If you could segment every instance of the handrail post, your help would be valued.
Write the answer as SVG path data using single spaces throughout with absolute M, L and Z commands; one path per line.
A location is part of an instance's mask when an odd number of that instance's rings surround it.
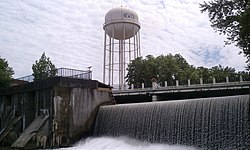
M 180 81 L 176 80 L 176 86 L 179 86 L 179 82 Z
M 203 78 L 200 78 L 200 85 L 203 85 Z
M 165 81 L 165 85 L 163 86 L 167 87 L 167 81 Z
M 226 83 L 229 83 L 229 77 L 227 75 L 226 79 Z
M 144 83 L 142 83 L 142 89 L 146 88 L 144 87 Z
M 217 79 L 213 78 L 213 84 L 216 84 L 216 80 Z

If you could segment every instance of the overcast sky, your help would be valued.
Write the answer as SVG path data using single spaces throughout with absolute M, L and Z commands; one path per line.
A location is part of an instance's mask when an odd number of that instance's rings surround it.
M 123 5 L 133 9 L 138 13 L 141 26 L 141 50 L 144 57 L 150 54 L 155 56 L 180 53 L 191 65 L 209 67 L 221 64 L 221 65 L 233 67 L 237 70 L 244 70 L 246 60 L 242 55 L 238 55 L 240 49 L 232 45 L 228 46 L 224 46 L 225 37 L 214 32 L 210 25 L 208 17 L 206 13 L 200 14 L 199 0 L 122 0 L 83 0 L 0 0 L 0 56 L 8 60 L 9 64 L 15 71 L 15 78 L 32 74 L 31 66 L 44 52 L 58 68 L 65 67 L 86 70 L 88 66 L 93 66 L 93 78 L 102 81 L 103 49 L 103 40 L 104 36 L 103 25 L 106 12 L 115 7 Z

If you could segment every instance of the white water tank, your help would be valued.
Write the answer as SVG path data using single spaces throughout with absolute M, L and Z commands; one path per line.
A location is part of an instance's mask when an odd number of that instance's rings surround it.
M 108 84 L 114 87 L 119 87 L 119 89 L 125 89 L 127 84 L 125 78 L 127 73 L 126 69 L 131 61 L 141 56 L 140 47 L 140 25 L 138 21 L 138 16 L 136 12 L 126 7 L 118 7 L 110 10 L 106 13 L 105 18 L 105 22 L 103 26 L 104 32 L 105 30 L 104 37 L 104 54 L 103 77 L 103 82 Z
M 140 25 L 138 21 L 138 16 L 136 12 L 126 7 L 116 7 L 118 8 L 114 8 L 107 12 L 107 13 L 105 17 L 105 22 L 103 28 L 108 35 L 112 38 L 119 40 L 125 40 L 130 38 L 134 36 L 139 30 L 140 29 Z

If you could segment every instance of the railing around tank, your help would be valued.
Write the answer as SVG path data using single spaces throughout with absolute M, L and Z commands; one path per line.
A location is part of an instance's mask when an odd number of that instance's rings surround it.
M 88 71 L 73 69 L 67 68 L 58 68 L 56 72 L 57 72 L 55 76 L 72 78 L 83 79 L 92 79 L 92 71 L 88 70 Z M 32 82 L 34 81 L 34 77 L 33 75 L 30 75 L 22 77 L 16 79 L 17 81 Z

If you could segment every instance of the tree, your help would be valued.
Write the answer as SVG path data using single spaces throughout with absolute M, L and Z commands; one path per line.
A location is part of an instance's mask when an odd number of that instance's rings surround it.
M 57 70 L 55 66 L 51 61 L 49 57 L 46 57 L 45 53 L 43 53 L 40 59 L 39 60 L 39 61 L 36 60 L 35 64 L 32 65 L 33 74 L 32 74 L 34 77 L 34 81 L 42 80 L 47 78 L 50 77 L 56 76 L 57 72 Z
M 130 86 L 132 84 L 136 87 L 141 87 L 141 83 L 144 83 L 146 87 L 150 87 L 152 84 L 151 79 L 156 79 L 158 83 L 163 85 L 165 81 L 167 81 L 169 85 L 173 85 L 176 80 L 179 80 L 179 83 L 182 84 L 186 83 L 188 79 L 192 77 L 193 71 L 195 69 L 194 67 L 189 65 L 185 59 L 179 54 L 174 55 L 170 54 L 166 55 L 167 56 L 162 55 L 155 58 L 154 56 L 150 55 L 149 55 L 145 57 L 147 58 L 143 59 L 141 57 L 134 60 L 129 64 L 127 69 L 128 73 L 126 77 L 126 80 Z
M 247 58 L 247 69 L 250 69 L 250 1 L 248 0 L 211 0 L 209 3 L 205 2 L 202 4 L 200 4 L 201 12 L 205 12 L 207 11 L 213 28 L 221 34 L 227 35 L 227 39 L 226 44 L 236 43 L 236 47 L 237 46 L 242 49 L 242 51 Z
M 10 82 L 10 81 L 12 78 L 12 76 L 14 73 L 13 69 L 11 68 L 6 60 L 0 57 L 0 88 L 7 87 L 9 86 Z
M 227 66 L 228 67 L 224 67 L 220 65 L 219 66 L 215 66 L 210 68 L 209 70 L 209 74 L 211 78 L 212 77 L 216 79 L 216 82 L 224 82 L 226 81 L 226 77 L 230 77 L 228 78 L 232 81 L 235 81 L 236 80 L 235 77 L 235 73 L 236 75 L 235 69 Z
M 239 77 L 240 74 L 242 76 L 242 80 L 245 81 L 250 81 L 250 72 L 244 71 L 240 71 L 237 73 Z M 236 78 L 236 80 L 237 80 L 237 79 Z M 239 80 L 239 79 L 238 78 L 238 80 Z
M 189 65 L 187 61 L 179 54 L 174 55 L 170 54 L 165 56 L 163 55 L 156 57 L 149 55 L 144 59 L 141 57 L 134 60 L 129 64 L 127 70 L 128 72 L 126 77 L 126 81 L 130 86 L 133 84 L 135 88 L 140 88 L 143 82 L 147 88 L 152 86 L 152 78 L 156 79 L 157 83 L 163 85 L 166 80 L 169 86 L 175 85 L 176 80 L 178 80 L 180 85 L 187 85 L 189 78 L 192 84 L 200 84 L 200 78 L 202 78 L 204 83 L 212 83 L 214 77 L 216 80 L 216 82 L 226 82 L 226 77 L 229 77 L 230 82 L 238 82 L 240 79 L 240 74 L 244 80 L 250 80 L 249 72 L 240 72 L 236 73 L 234 68 L 230 67 L 224 67 L 220 65 L 209 68 L 203 67 L 194 67 L 193 65 Z

